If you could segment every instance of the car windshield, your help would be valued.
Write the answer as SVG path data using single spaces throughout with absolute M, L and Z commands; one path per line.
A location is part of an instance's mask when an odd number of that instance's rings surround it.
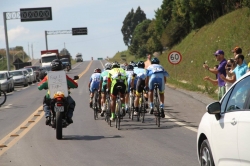
M 61 62 L 68 62 L 68 59 L 61 59 Z
M 26 68 L 30 74 L 31 72 L 32 74 L 32 69 L 30 68 Z
M 40 69 L 47 71 L 51 71 L 51 66 L 46 66 L 48 67 L 43 67 Z
M 55 59 L 57 59 L 57 56 L 56 55 L 54 56 L 42 57 L 42 63 L 47 63 L 51 62 Z
M 81 58 L 83 56 L 81 55 L 76 55 L 77 58 Z
M 15 76 L 19 76 L 23 75 L 23 72 L 21 71 L 14 71 L 9 73 L 11 74 L 9 75 Z
M 0 80 L 5 80 L 6 78 L 6 74 L 4 73 L 0 73 Z

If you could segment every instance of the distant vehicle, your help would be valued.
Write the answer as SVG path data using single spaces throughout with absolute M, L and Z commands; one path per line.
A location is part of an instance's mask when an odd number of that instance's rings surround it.
M 48 67 L 41 67 L 40 80 L 43 80 L 46 75 L 47 75 L 48 71 L 51 71 L 51 66 L 46 66 Z
M 245 166 L 250 164 L 250 153 L 249 155 L 250 146 L 249 142 L 250 134 L 250 73 L 248 72 L 241 78 L 230 87 L 230 88 L 219 102 L 215 102 L 210 104 L 206 107 L 207 111 L 202 118 L 198 128 L 197 139 L 197 153 L 199 161 L 201 166 L 221 166 L 227 166 L 231 165 L 236 166 L 243 165 Z
M 14 91 L 14 81 L 12 77 L 8 71 L 0 71 L 0 84 L 1 84 L 0 86 L 1 90 L 2 90 L 8 93 Z
M 76 56 L 75 60 L 77 61 L 75 62 L 83 62 L 82 54 L 78 53 Z
M 39 66 L 26 66 L 23 68 L 32 68 L 36 76 L 36 81 L 37 81 L 41 80 L 39 79 L 41 70 L 41 67 Z
M 20 70 L 12 70 L 14 71 L 10 71 L 10 75 L 12 76 L 14 81 L 14 85 L 23 85 L 24 87 L 28 86 L 28 82 L 29 82 L 28 78 L 25 76 L 24 71 Z
M 27 79 L 29 84 L 32 84 L 32 79 L 30 75 L 30 74 L 27 69 L 21 68 L 23 69 L 18 69 L 24 72 L 25 76 Z
M 68 58 L 63 58 L 61 59 L 60 59 L 63 65 L 63 69 L 67 70 L 68 72 L 71 68 L 71 65 Z
M 59 58 L 59 54 L 58 50 L 45 50 L 41 51 L 41 57 L 40 62 L 42 65 L 40 66 L 45 67 L 50 66 L 52 61 L 55 59 L 58 59 Z

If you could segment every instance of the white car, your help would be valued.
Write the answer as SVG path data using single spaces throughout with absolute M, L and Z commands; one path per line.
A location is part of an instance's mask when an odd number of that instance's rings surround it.
M 27 79 L 29 84 L 32 84 L 32 79 L 27 69 L 18 69 L 24 72 L 25 76 Z
M 28 86 L 28 82 L 29 82 L 28 78 L 25 76 L 24 71 L 20 70 L 12 70 L 14 71 L 10 71 L 10 75 L 13 76 L 14 84 L 17 85 L 23 85 L 24 87 Z
M 31 78 L 31 82 L 34 83 L 36 82 L 36 75 L 32 68 L 24 68 L 27 69 L 29 73 Z
M 207 111 L 202 118 L 198 128 L 197 139 L 197 153 L 199 161 L 201 166 L 245 166 L 250 165 L 250 122 L 250 72 L 247 72 L 241 79 L 234 83 L 227 93 L 223 97 L 220 102 L 216 102 L 212 103 L 207 106 Z
M 14 91 L 14 81 L 12 77 L 9 73 L 8 71 L 0 71 L 0 78 L 1 90 L 8 92 L 10 92 Z

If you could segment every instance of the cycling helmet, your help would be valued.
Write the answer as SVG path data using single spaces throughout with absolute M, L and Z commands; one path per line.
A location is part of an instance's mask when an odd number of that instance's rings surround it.
M 145 66 L 144 62 L 143 61 L 139 61 L 137 64 L 138 68 L 144 68 Z
M 128 65 L 126 69 L 128 71 L 133 71 L 134 67 L 132 65 Z
M 112 69 L 115 68 L 120 68 L 120 66 L 118 62 L 113 62 L 112 65 L 111 69 L 112 67 Z
M 120 67 L 121 68 L 125 70 L 126 66 L 123 64 L 121 64 Z
M 101 69 L 97 68 L 94 70 L 94 73 L 101 73 Z
M 112 66 L 111 63 L 109 63 L 109 62 L 105 64 L 105 70 L 110 70 Z
M 62 62 L 58 59 L 54 59 L 51 63 L 51 71 L 59 71 L 63 69 L 63 67 Z
M 160 60 L 159 62 L 158 58 L 152 58 L 151 63 L 152 64 L 160 64 Z
M 132 65 L 134 68 L 136 64 L 132 61 L 131 61 L 129 65 Z

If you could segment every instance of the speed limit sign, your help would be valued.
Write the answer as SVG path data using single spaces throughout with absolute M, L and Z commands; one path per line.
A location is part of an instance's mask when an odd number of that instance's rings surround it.
M 170 52 L 168 56 L 168 60 L 171 64 L 176 65 L 180 63 L 182 59 L 182 54 L 181 56 L 180 52 L 176 51 L 171 51 L 173 52 Z

